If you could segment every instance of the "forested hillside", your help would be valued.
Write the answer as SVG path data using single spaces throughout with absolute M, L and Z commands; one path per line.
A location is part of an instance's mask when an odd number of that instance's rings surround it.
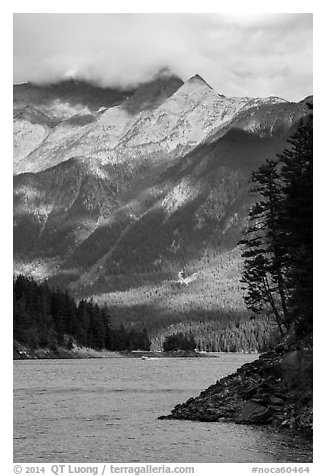
M 14 322 L 13 326 L 14 340 L 34 348 L 49 348 L 54 351 L 59 346 L 71 349 L 73 345 L 87 346 L 99 350 L 104 349 L 111 350 L 140 349 L 149 350 L 150 344 L 145 330 L 137 331 L 133 329 L 126 331 L 122 325 L 117 329 L 112 328 L 107 306 L 99 306 L 92 301 L 81 300 L 78 304 L 68 293 L 59 290 L 53 291 L 45 284 L 38 284 L 32 279 L 20 275 L 14 279 L 13 295 L 14 299 Z
M 251 200 L 247 193 L 251 171 L 267 157 L 281 151 L 290 131 L 307 112 L 305 103 L 292 103 L 279 98 L 229 98 L 216 92 L 197 74 L 185 82 L 173 74 L 163 74 L 138 87 L 136 91 L 120 92 L 71 81 L 40 87 L 30 84 L 14 87 L 15 118 L 14 239 L 15 273 L 32 272 L 43 279 L 53 277 L 62 288 L 83 289 L 85 285 L 97 287 L 118 275 L 140 274 L 179 269 L 190 261 L 200 259 L 203 254 L 230 250 L 237 244 Z
M 159 351 L 164 348 L 164 341 L 170 336 L 177 333 L 195 342 L 195 346 L 199 351 L 246 352 L 254 352 L 266 350 L 278 341 L 279 334 L 273 321 L 264 319 L 250 320 L 246 311 L 221 310 L 207 315 L 200 312 L 187 315 L 180 321 L 180 316 L 170 315 L 160 319 L 155 318 L 154 312 L 147 314 L 144 307 L 143 319 L 134 320 L 126 319 L 122 309 L 120 315 L 115 312 L 114 324 L 112 324 L 111 314 L 115 309 L 106 304 L 100 305 L 91 300 L 81 300 L 77 302 L 67 291 L 53 290 L 45 283 L 37 284 L 33 279 L 19 275 L 14 280 L 14 340 L 35 349 L 40 348 L 49 348 L 54 351 L 59 347 L 70 349 L 74 346 L 84 346 L 99 350 L 105 349 L 113 351 L 129 350 L 154 350 Z M 139 308 L 136 312 L 139 317 Z

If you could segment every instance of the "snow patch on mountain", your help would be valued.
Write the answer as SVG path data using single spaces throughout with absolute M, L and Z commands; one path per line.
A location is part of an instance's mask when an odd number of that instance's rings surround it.
M 170 216 L 174 213 L 180 208 L 184 206 L 194 200 L 198 194 L 198 189 L 196 188 L 185 178 L 166 195 L 161 204 L 168 218 Z
M 14 167 L 23 159 L 36 149 L 42 142 L 48 134 L 47 128 L 39 124 L 34 124 L 27 120 L 15 119 L 13 125 L 13 145 Z

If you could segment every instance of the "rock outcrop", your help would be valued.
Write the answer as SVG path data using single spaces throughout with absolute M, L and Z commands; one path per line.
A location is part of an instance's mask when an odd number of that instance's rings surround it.
M 218 381 L 195 398 L 191 398 L 183 404 L 175 406 L 170 415 L 160 417 L 160 419 L 183 419 L 205 421 L 233 421 L 240 424 L 271 424 L 275 426 L 294 429 L 299 429 L 311 436 L 313 427 L 312 412 L 312 345 L 311 338 L 305 338 L 304 340 L 292 345 L 279 345 L 275 350 L 261 355 L 256 361 L 243 365 L 237 372 Z

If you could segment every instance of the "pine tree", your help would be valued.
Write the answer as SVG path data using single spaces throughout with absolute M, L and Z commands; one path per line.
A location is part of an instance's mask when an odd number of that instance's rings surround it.
M 77 318 L 75 334 L 77 341 L 82 345 L 87 345 L 87 341 L 89 322 L 89 318 L 87 306 L 87 302 L 85 300 L 81 300 L 79 303 L 77 310 Z
M 313 305 L 313 120 L 311 114 L 306 121 L 302 122 L 296 133 L 290 138 L 291 149 L 286 149 L 279 156 L 283 181 L 283 188 L 284 202 L 280 225 L 284 245 L 287 255 L 287 282 L 290 292 L 289 307 L 290 311 L 289 316 L 290 323 L 295 325 L 299 331 L 304 333 L 312 331 Z
M 92 336 L 92 347 L 93 347 L 99 350 L 103 349 L 105 345 L 105 327 L 100 310 L 99 306 L 97 304 L 93 305 L 92 303 L 92 316 L 90 321 L 90 325 L 89 332 Z
M 112 348 L 112 329 L 109 311 L 107 304 L 105 303 L 101 308 L 101 317 L 104 327 L 104 347 L 109 350 L 113 349 Z
M 284 249 L 279 224 L 283 198 L 282 194 L 281 183 L 276 161 L 269 160 L 253 173 L 252 180 L 256 186 L 251 190 L 261 198 L 252 207 L 249 213 L 249 225 L 245 231 L 245 237 L 240 243 L 243 247 L 242 256 L 245 260 L 242 281 L 245 285 L 246 294 L 245 299 L 248 309 L 254 312 L 265 311 L 269 308 L 272 312 L 282 335 L 287 322 L 288 315 L 286 289 L 284 275 Z
M 277 160 L 269 160 L 256 171 L 252 177 L 256 186 L 254 191 L 259 194 L 259 199 L 249 211 L 249 225 L 245 232 L 245 238 L 241 241 L 244 264 L 242 281 L 245 285 L 246 293 L 245 300 L 248 308 L 254 312 L 266 311 L 269 307 L 273 314 L 281 332 L 294 325 L 298 332 L 306 333 L 312 330 L 312 300 L 313 293 L 312 280 L 313 234 L 313 128 L 311 115 L 300 126 L 288 141 L 292 147 L 277 156 Z

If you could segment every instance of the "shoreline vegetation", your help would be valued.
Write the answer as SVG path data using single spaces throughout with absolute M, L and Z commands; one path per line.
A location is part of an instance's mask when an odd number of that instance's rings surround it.
M 55 350 L 48 348 L 42 348 L 34 349 L 14 341 L 13 360 L 38 360 L 61 359 L 86 359 L 101 358 L 105 359 L 116 358 L 137 358 L 147 360 L 147 359 L 176 358 L 218 358 L 224 354 L 247 354 L 244 352 L 206 352 L 186 351 L 182 350 L 165 352 L 161 351 L 145 351 L 141 350 L 131 351 L 118 351 L 98 350 L 87 347 L 74 346 L 73 348 L 69 350 L 63 347 L 59 347 Z M 259 354 L 255 352 L 249 353 L 252 354 L 259 356 Z
M 279 342 L 279 336 L 271 321 L 260 318 L 251 320 L 245 312 L 229 309 L 224 309 L 208 314 L 198 312 L 196 316 L 181 312 L 157 318 L 155 311 L 142 308 L 130 309 L 129 323 L 123 320 L 123 316 L 117 321 L 112 318 L 113 308 L 105 303 L 99 304 L 91 299 L 83 299 L 78 302 L 67 290 L 53 289 L 45 282 L 38 283 L 31 277 L 17 275 L 13 281 L 14 303 L 13 337 L 16 344 L 29 348 L 28 353 L 47 357 L 53 355 L 76 356 L 75 348 L 88 348 L 97 351 L 121 352 L 138 350 L 149 351 L 186 351 L 225 352 L 263 352 L 269 350 Z M 93 351 L 86 351 L 87 356 Z M 134 310 L 138 316 L 134 316 Z M 144 316 L 139 320 L 140 315 Z

